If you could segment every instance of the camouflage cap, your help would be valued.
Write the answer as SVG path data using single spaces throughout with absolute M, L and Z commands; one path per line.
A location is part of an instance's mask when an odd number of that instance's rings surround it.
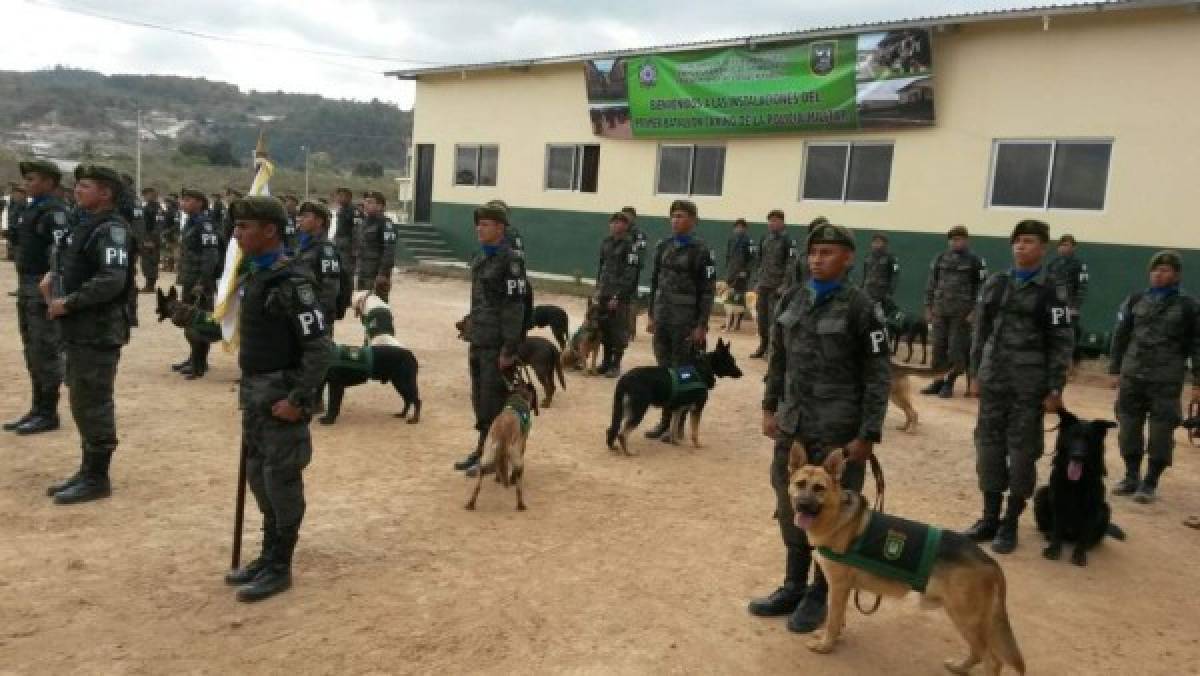
M 99 181 L 108 184 L 110 188 L 114 191 L 114 198 L 122 192 L 124 187 L 120 174 L 111 168 L 105 166 L 90 164 L 79 164 L 74 171 L 74 176 L 77 183 L 83 180 L 90 180 Z
M 683 211 L 695 219 L 698 215 L 698 210 L 696 204 L 690 200 L 676 199 L 671 204 L 668 213 L 672 214 L 678 211 Z
M 252 196 L 237 199 L 229 206 L 229 213 L 232 221 L 251 220 L 274 223 L 282 227 L 287 224 L 287 215 L 280 200 L 271 196 Z
M 507 214 L 510 210 L 508 206 L 505 201 L 498 199 L 493 199 L 486 202 L 484 206 L 495 209 L 501 210 Z
M 1049 241 L 1049 234 L 1050 230 L 1049 225 L 1044 222 L 1033 219 L 1026 219 L 1017 223 L 1012 232 L 1010 239 L 1010 243 L 1015 242 L 1018 237 L 1024 235 L 1031 235 L 1036 237 L 1044 243 Z
M 474 210 L 473 219 L 476 226 L 482 220 L 490 220 L 509 225 L 507 210 L 493 205 L 491 202 L 479 207 Z
M 365 194 L 365 198 L 372 199 L 377 202 L 381 205 L 386 205 L 386 198 L 382 192 L 378 191 L 369 191 Z
M 623 222 L 627 224 L 629 223 L 629 218 L 627 214 L 622 211 L 618 211 L 610 215 L 609 222 L 610 223 L 617 221 Z
M 306 201 L 299 207 L 298 214 L 312 213 L 323 219 L 323 223 L 328 226 L 332 219 L 331 211 L 323 204 L 309 201 Z
M 830 224 L 830 221 L 826 217 L 822 216 L 818 216 L 811 220 L 807 226 L 809 233 L 813 232 L 818 226 Z
M 46 160 L 29 160 L 19 162 L 19 173 L 23 177 L 30 173 L 37 173 L 53 179 L 56 184 L 60 182 L 62 177 L 62 173 L 58 166 L 54 163 Z
M 810 231 L 807 241 L 806 250 L 817 244 L 834 244 L 841 245 L 852 251 L 856 249 L 853 233 L 849 228 L 831 224 L 827 222 L 818 225 Z
M 1076 245 L 1077 243 L 1075 238 L 1070 234 L 1064 234 L 1059 238 L 1058 243 L 1060 244 L 1069 243 L 1072 245 Z
M 969 237 L 969 233 L 966 227 L 962 225 L 956 225 L 947 232 L 947 239 L 961 236 L 962 237 Z
M 183 188 L 180 192 L 181 198 L 191 198 L 199 200 L 206 205 L 208 204 L 208 197 L 203 191 L 192 188 Z
M 1149 269 L 1153 269 L 1161 265 L 1167 265 L 1174 268 L 1178 272 L 1182 272 L 1182 267 L 1183 263 L 1181 254 L 1177 251 L 1173 250 L 1163 250 L 1156 253 L 1150 260 Z

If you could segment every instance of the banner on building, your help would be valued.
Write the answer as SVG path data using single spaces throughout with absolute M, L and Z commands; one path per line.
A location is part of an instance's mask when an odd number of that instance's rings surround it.
M 797 42 L 645 55 L 586 61 L 584 67 L 591 121 L 596 135 L 620 138 L 664 138 L 747 135 L 830 130 L 848 130 L 932 125 L 934 120 L 932 50 L 928 29 L 906 29 Z

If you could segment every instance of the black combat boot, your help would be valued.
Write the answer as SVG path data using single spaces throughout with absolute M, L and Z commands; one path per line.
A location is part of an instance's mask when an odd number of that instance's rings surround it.
M 111 486 L 108 474 L 109 465 L 112 454 L 107 452 L 85 453 L 83 471 L 79 481 L 58 492 L 54 496 L 54 504 L 63 505 L 76 504 L 109 497 L 111 493 Z
M 937 394 L 940 398 L 949 399 L 953 397 L 953 391 L 955 382 L 959 374 L 955 373 L 946 377 L 940 389 Z
M 189 366 L 179 371 L 188 380 L 194 380 L 203 377 L 208 369 L 208 356 L 210 345 L 195 340 L 192 344 L 192 352 Z
M 945 380 L 941 378 L 935 378 L 928 386 L 920 390 L 920 394 L 931 395 L 940 395 L 944 384 Z
M 191 355 L 189 354 L 188 358 L 180 362 L 172 364 L 171 367 L 172 371 L 181 372 L 186 368 L 190 369 L 191 365 Z
M 57 430 L 60 426 L 60 420 L 57 412 L 59 396 L 58 389 L 45 389 L 35 396 L 35 403 L 34 414 L 14 430 L 19 435 L 28 435 Z
M 1124 478 L 1114 487 L 1113 494 L 1120 496 L 1128 496 L 1134 494 L 1138 489 L 1140 485 L 1141 464 L 1142 456 L 1124 457 L 1122 458 L 1126 467 L 1126 473 Z
M 1135 501 L 1142 504 L 1148 504 L 1156 500 L 1156 491 L 1159 480 L 1167 466 L 1160 461 L 1152 460 L 1149 461 L 1146 474 L 1134 496 Z
M 645 438 L 652 439 L 657 439 L 663 436 L 668 430 L 670 423 L 670 415 L 668 411 L 664 409 L 660 422 L 653 428 L 644 433 Z
M 80 465 L 76 472 L 69 477 L 53 484 L 47 488 L 46 493 L 47 497 L 53 497 L 58 493 L 79 483 L 83 479 L 85 465 L 87 461 L 87 454 L 85 450 L 82 454 Z
M 454 469 L 460 471 L 466 470 L 476 465 L 481 457 L 483 447 L 488 433 L 481 431 L 479 435 L 476 448 L 464 458 L 454 464 Z
M 291 566 L 292 556 L 296 543 L 296 535 L 289 538 L 280 537 L 276 544 L 274 552 L 268 564 L 260 570 L 250 583 L 238 588 L 236 595 L 237 600 L 248 603 L 263 600 L 289 589 L 291 585 Z
M 263 530 L 262 550 L 259 557 L 237 569 L 229 571 L 224 578 L 226 585 L 239 586 L 251 583 L 271 562 L 277 539 L 274 520 L 264 519 Z
M 767 346 L 761 342 L 757 349 L 749 355 L 749 358 L 754 359 L 761 359 L 765 357 L 767 350 Z
M 18 427 L 26 422 L 35 415 L 37 409 L 38 399 L 38 394 L 41 389 L 36 381 L 34 381 L 32 389 L 30 409 L 24 414 L 18 418 L 4 423 L 2 427 L 4 431 L 15 431 Z
M 973 526 L 963 532 L 963 535 L 976 542 L 984 542 L 994 539 L 997 533 L 1003 500 L 1003 492 L 984 492 L 983 497 L 983 515 Z
M 808 587 L 801 602 L 789 617 L 787 624 L 789 631 L 796 633 L 811 633 L 823 625 L 826 619 L 827 609 L 828 584 L 818 567 L 813 584 Z
M 998 554 L 1009 554 L 1016 549 L 1018 542 L 1018 528 L 1019 518 L 1025 507 L 1026 501 L 1022 499 L 1018 499 L 1009 494 L 1007 513 L 1000 522 L 991 546 L 992 551 Z
M 807 578 L 810 558 L 794 552 L 789 548 L 787 557 L 785 582 L 768 596 L 752 600 L 748 605 L 748 611 L 753 615 L 761 617 L 776 617 L 793 613 L 802 601 L 807 587 Z

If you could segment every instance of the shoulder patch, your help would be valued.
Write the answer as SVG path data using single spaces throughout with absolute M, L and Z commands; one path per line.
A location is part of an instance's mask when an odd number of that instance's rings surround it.
M 523 275 L 523 268 L 519 260 L 511 260 L 509 266 L 509 271 L 512 276 L 517 277 Z
M 124 245 L 126 240 L 126 231 L 124 226 L 113 224 L 109 229 L 109 237 L 113 244 L 120 245 Z
M 314 305 L 316 301 L 315 293 L 311 284 L 307 282 L 303 282 L 298 284 L 296 289 L 298 298 L 302 304 L 309 306 Z
M 54 212 L 53 217 L 54 223 L 58 226 L 65 226 L 67 222 L 67 215 L 64 211 L 58 210 Z

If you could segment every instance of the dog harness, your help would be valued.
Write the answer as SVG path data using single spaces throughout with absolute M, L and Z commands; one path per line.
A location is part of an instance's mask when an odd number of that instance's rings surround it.
M 832 561 L 867 571 L 878 576 L 906 583 L 914 590 L 923 593 L 926 589 L 942 536 L 942 530 L 936 527 L 877 512 L 871 512 L 865 530 L 849 546 L 845 553 L 838 553 L 825 546 L 817 548 L 821 555 Z
M 386 307 L 378 307 L 366 313 L 363 318 L 363 323 L 365 331 L 365 341 L 368 342 L 376 337 L 380 335 L 395 335 L 392 312 Z
M 360 372 L 370 378 L 373 368 L 373 350 L 369 347 L 359 347 L 334 344 L 332 349 L 333 355 L 331 367 L 341 368 Z
M 516 416 L 519 422 L 522 434 L 527 436 L 530 433 L 532 425 L 532 413 L 529 404 L 522 398 L 518 396 L 511 396 L 506 403 L 506 409 L 511 410 Z
M 702 390 L 706 390 L 707 386 L 696 370 L 694 366 L 683 366 L 676 368 L 668 368 L 671 386 L 669 401 L 675 404 L 683 395 Z

